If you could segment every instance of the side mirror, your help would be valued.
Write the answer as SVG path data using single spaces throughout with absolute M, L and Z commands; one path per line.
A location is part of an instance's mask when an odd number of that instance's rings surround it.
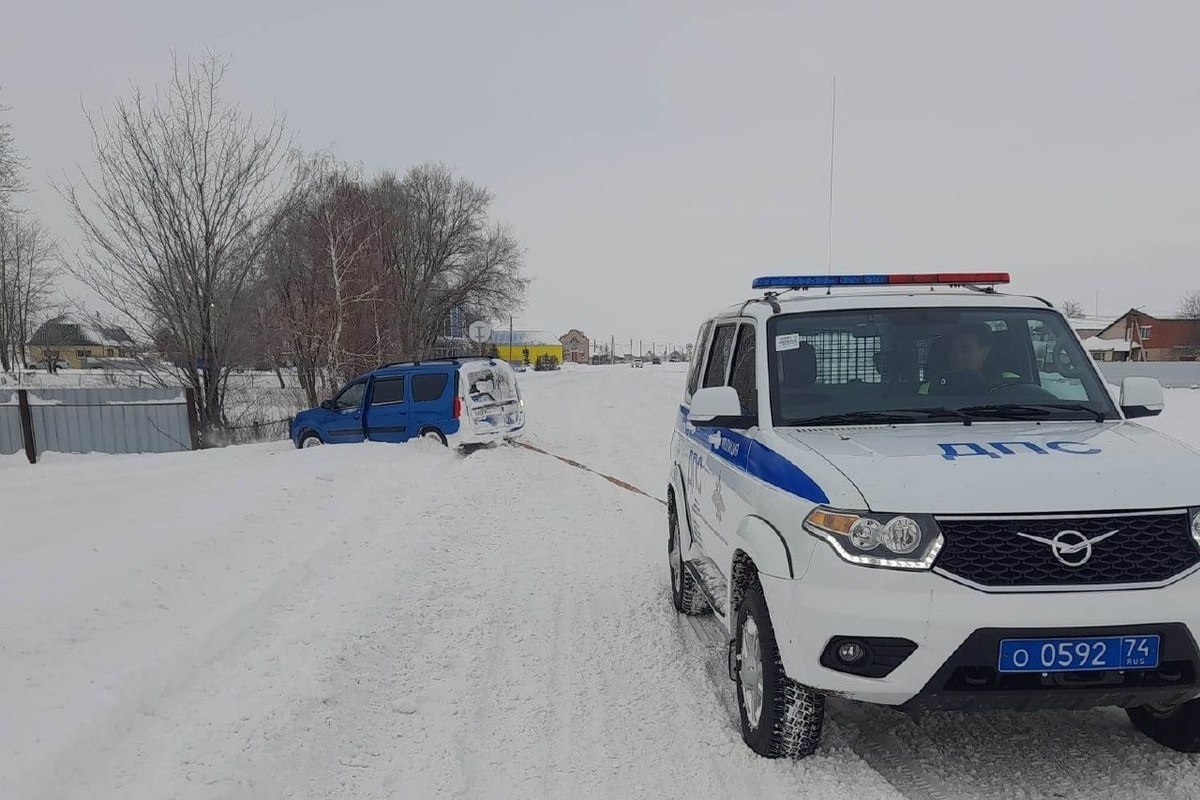
M 693 395 L 688 417 L 688 423 L 696 427 L 724 427 L 738 429 L 746 429 L 757 423 L 755 416 L 743 414 L 736 390 L 727 386 L 698 389 Z
M 1165 401 L 1162 387 L 1158 380 L 1144 377 L 1127 377 L 1122 381 L 1121 386 L 1119 404 L 1126 418 L 1131 419 L 1141 418 L 1160 415 L 1165 405 Z
M 325 400 L 320 403 L 320 408 L 327 410 L 333 410 L 333 400 Z

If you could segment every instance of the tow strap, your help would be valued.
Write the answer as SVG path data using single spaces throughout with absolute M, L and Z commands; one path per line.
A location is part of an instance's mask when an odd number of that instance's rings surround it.
M 547 451 L 522 441 L 513 441 L 518 446 L 548 456 L 577 469 L 596 475 L 625 490 L 658 502 L 665 506 L 666 502 L 659 498 L 649 494 L 634 485 L 615 477 L 605 474 L 593 469 L 586 465 L 576 461 Z

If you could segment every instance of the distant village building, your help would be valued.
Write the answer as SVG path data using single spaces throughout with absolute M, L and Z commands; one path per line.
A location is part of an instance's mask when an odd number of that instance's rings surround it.
M 587 336 L 577 329 L 572 329 L 558 339 L 562 343 L 563 361 L 568 362 L 585 364 L 590 363 L 590 353 L 591 343 Z
M 122 328 L 117 326 L 104 326 L 98 323 L 79 320 L 66 316 L 60 316 L 45 323 L 34 333 L 29 342 L 30 356 L 36 363 L 52 367 L 56 364 L 75 369 L 102 367 L 116 359 L 130 359 L 138 355 L 138 348 L 131 336 Z
M 1132 309 L 1091 338 L 1085 340 L 1085 346 L 1097 360 L 1112 361 L 1200 361 L 1200 319 L 1158 318 L 1139 310 Z
M 511 331 L 504 329 L 493 331 L 488 343 L 495 347 L 498 357 L 511 362 L 518 362 L 531 365 L 536 364 L 539 356 L 551 355 L 561 364 L 563 360 L 563 343 L 552 334 L 544 331 L 517 330 Z
M 1080 338 L 1085 340 L 1098 334 L 1111 324 L 1111 318 L 1094 316 L 1070 317 L 1067 322 L 1073 328 Z

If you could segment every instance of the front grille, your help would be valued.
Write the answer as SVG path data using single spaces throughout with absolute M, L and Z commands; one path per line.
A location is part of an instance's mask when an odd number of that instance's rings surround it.
M 1061 587 L 1151 583 L 1163 582 L 1196 565 L 1200 557 L 1189 531 L 1189 518 L 1185 512 L 1081 518 L 1063 517 L 1028 519 L 1004 518 L 954 518 L 938 520 L 945 542 L 934 567 L 985 587 Z M 1090 557 L 1080 567 L 1061 564 L 1050 545 L 1021 537 L 1021 533 L 1051 541 L 1063 531 L 1075 531 L 1090 540 L 1115 530 L 1119 532 L 1093 545 Z M 1062 555 L 1072 561 L 1083 560 L 1083 551 Z M 1080 537 L 1068 535 L 1059 540 L 1068 544 L 1082 542 Z

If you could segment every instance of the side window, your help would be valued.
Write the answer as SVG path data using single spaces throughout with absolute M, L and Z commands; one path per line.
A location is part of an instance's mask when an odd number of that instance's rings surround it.
M 372 395 L 372 406 L 395 404 L 403 402 L 404 398 L 404 376 L 376 379 Z
M 686 395 L 689 400 L 697 388 L 705 356 L 705 348 L 712 325 L 711 321 L 704 323 L 701 327 L 692 354 L 686 390 Z
M 444 373 L 433 373 L 417 374 L 412 377 L 412 401 L 417 402 L 427 402 L 439 399 L 443 394 L 448 382 L 448 374 Z
M 739 329 L 731 369 L 729 383 L 737 392 L 743 413 L 751 415 L 757 414 L 758 409 L 757 396 L 755 354 L 755 330 L 752 324 L 742 324 Z
M 726 385 L 726 379 L 730 357 L 733 347 L 736 332 L 738 325 L 730 323 L 717 326 L 708 357 L 703 386 L 707 388 Z
M 1038 363 L 1038 378 L 1042 388 L 1048 391 L 1060 400 L 1088 402 L 1089 397 L 1080 375 L 1081 364 L 1075 364 L 1071 354 L 1078 348 L 1071 346 L 1059 347 L 1060 338 L 1052 327 L 1038 320 L 1030 319 L 1028 323 L 1031 338 Z
M 343 390 L 333 402 L 334 409 L 339 411 L 361 407 L 364 398 L 366 387 L 366 381 L 360 381 L 350 385 Z

